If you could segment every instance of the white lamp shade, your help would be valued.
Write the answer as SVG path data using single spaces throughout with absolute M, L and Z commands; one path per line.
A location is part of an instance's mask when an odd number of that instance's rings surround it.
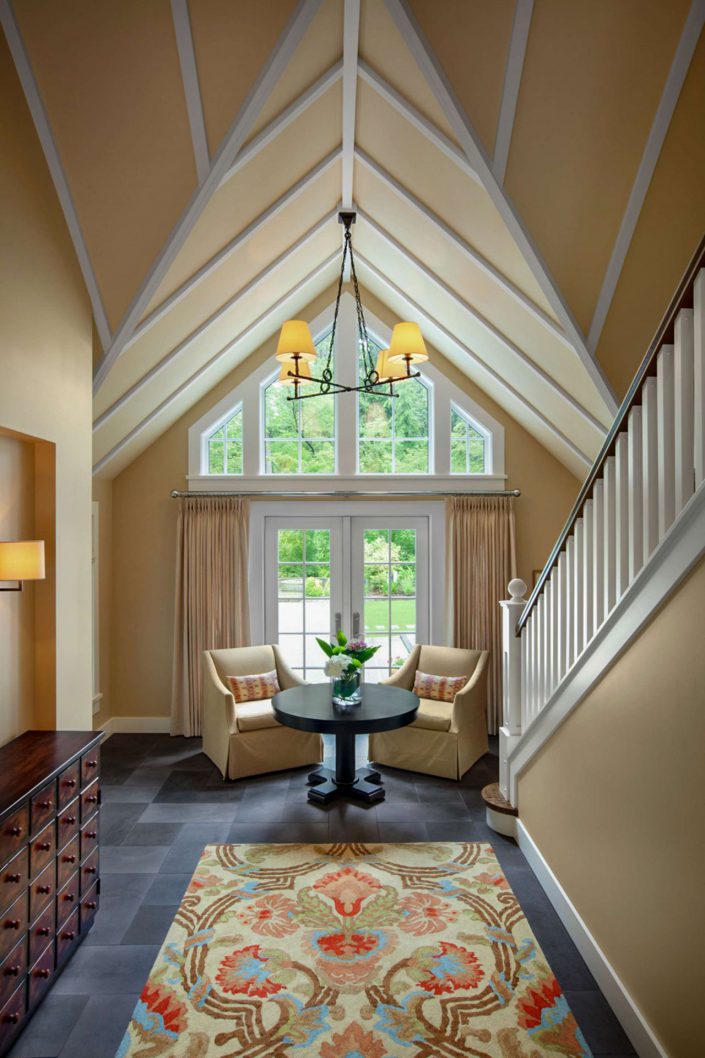
M 401 360 L 395 362 L 390 359 L 389 353 L 390 349 L 384 349 L 379 352 L 376 365 L 376 371 L 380 380 L 384 380 L 392 378 L 407 378 L 407 371 L 405 362 Z
M 13 542 L 0 542 L 0 581 L 10 581 L 39 580 L 45 578 L 45 558 L 44 541 L 17 541 Z
M 277 360 L 282 361 L 287 360 L 296 355 L 304 360 L 311 361 L 316 358 L 316 351 L 308 324 L 301 320 L 289 320 L 284 323 L 280 333 L 276 355 Z
M 283 359 L 280 361 L 281 365 L 280 374 L 277 381 L 282 384 L 294 384 L 296 379 L 288 375 L 290 371 L 298 375 L 299 380 L 310 379 L 311 375 L 310 362 L 303 360 L 296 361 L 292 358 L 288 359 Z
M 402 322 L 395 325 L 392 335 L 389 351 L 389 359 L 393 362 L 421 363 L 428 360 L 428 355 L 422 335 L 418 324 L 413 322 Z

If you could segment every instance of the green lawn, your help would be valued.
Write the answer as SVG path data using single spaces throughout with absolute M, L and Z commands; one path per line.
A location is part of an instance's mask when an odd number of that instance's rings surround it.
M 364 604 L 365 608 L 365 631 L 367 635 L 372 635 L 376 632 L 388 630 L 388 604 L 386 599 L 372 600 L 367 599 Z M 392 600 L 392 622 L 399 631 L 406 631 L 415 626 L 416 606 L 416 599 L 396 598 Z

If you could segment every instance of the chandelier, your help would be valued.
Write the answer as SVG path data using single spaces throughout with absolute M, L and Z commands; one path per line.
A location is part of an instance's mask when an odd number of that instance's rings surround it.
M 275 357 L 280 364 L 279 382 L 293 386 L 293 395 L 286 398 L 291 401 L 344 392 L 376 393 L 388 396 L 396 396 L 395 385 L 420 376 L 411 366 L 428 360 L 428 355 L 418 323 L 402 322 L 395 325 L 389 348 L 380 351 L 375 362 L 371 348 L 359 291 L 352 245 L 351 228 L 356 219 L 355 211 L 340 211 L 337 219 L 344 227 L 344 242 L 330 342 L 323 367 L 315 375 L 317 354 L 308 324 L 301 320 L 289 320 L 282 325 Z M 347 386 L 335 380 L 332 366 L 339 310 L 348 256 L 355 301 L 359 348 L 362 358 L 363 376 L 358 386 Z M 300 391 L 303 384 L 308 388 L 305 394 Z

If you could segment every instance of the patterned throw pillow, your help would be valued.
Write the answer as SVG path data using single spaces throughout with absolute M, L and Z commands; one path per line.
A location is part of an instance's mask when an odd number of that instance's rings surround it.
M 270 699 L 280 690 L 276 669 L 270 672 L 261 674 L 238 676 L 229 676 L 228 680 L 236 703 L 240 703 Z
M 453 702 L 455 696 L 467 682 L 468 676 L 440 676 L 427 674 L 417 670 L 415 676 L 413 693 L 420 698 L 449 702 Z

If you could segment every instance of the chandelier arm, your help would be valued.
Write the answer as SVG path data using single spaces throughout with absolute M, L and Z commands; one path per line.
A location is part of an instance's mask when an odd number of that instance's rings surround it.
M 344 246 L 339 277 L 333 321 L 327 357 L 325 366 L 325 370 L 330 370 L 331 363 L 334 349 L 339 310 L 344 279 L 345 265 L 349 247 L 352 259 L 351 239 L 349 227 L 346 227 L 344 238 Z
M 353 282 L 355 300 L 358 325 L 359 340 L 362 346 L 366 381 L 370 380 L 375 371 L 375 367 L 369 347 L 369 337 L 364 316 L 355 264 L 352 242 L 350 242 L 351 273 Z

